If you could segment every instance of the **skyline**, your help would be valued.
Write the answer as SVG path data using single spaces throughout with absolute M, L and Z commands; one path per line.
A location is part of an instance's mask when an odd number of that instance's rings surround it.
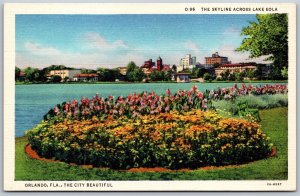
M 249 53 L 239 53 L 234 51 L 241 43 L 244 37 L 239 34 L 242 28 L 248 26 L 251 21 L 256 21 L 255 15 L 163 15 L 156 14 L 145 15 L 131 15 L 16 15 L 16 66 L 23 68 L 30 66 L 41 68 L 49 66 L 53 64 L 62 64 L 70 67 L 79 68 L 88 68 L 93 69 L 99 67 L 113 68 L 122 66 L 126 66 L 129 61 L 133 61 L 140 67 L 145 60 L 151 59 L 155 60 L 158 56 L 162 57 L 164 63 L 178 65 L 181 58 L 188 54 L 197 57 L 197 62 L 204 63 L 206 56 L 211 56 L 212 53 L 217 52 L 222 56 L 227 56 L 232 63 L 245 62 L 262 62 L 263 57 L 256 59 L 248 59 Z

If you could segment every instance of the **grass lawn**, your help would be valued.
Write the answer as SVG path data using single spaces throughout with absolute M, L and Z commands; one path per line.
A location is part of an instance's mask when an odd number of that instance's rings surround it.
M 277 156 L 257 161 L 234 168 L 224 168 L 212 170 L 196 170 L 185 172 L 143 172 L 145 173 L 137 172 L 138 173 L 110 170 L 112 169 L 86 168 L 78 166 L 73 166 L 60 162 L 49 162 L 49 163 L 29 158 L 24 152 L 24 148 L 27 143 L 26 137 L 16 138 L 15 180 L 90 180 L 256 180 L 286 180 L 288 175 L 287 138 L 287 131 L 288 127 L 287 122 L 287 107 L 259 111 L 262 119 L 262 129 L 271 139 L 273 143 L 277 148 Z

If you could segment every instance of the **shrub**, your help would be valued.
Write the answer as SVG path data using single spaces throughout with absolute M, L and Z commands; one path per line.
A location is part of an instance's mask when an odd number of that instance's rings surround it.
M 165 113 L 144 115 L 138 116 L 134 120 L 125 116 L 115 119 L 111 116 L 102 119 L 94 116 L 90 119 L 82 120 L 77 120 L 65 119 L 61 122 L 45 121 L 40 124 L 26 134 L 33 149 L 40 155 L 47 158 L 52 158 L 70 163 L 83 164 L 91 164 L 97 167 L 108 167 L 118 169 L 126 169 L 136 167 L 164 167 L 173 169 L 186 168 L 194 168 L 211 165 L 215 166 L 246 163 L 247 162 L 264 158 L 270 154 L 272 145 L 257 123 L 247 121 L 243 119 L 226 118 L 218 116 L 214 111 L 204 111 L 192 109 L 191 111 L 180 113 L 176 111 Z
M 249 107 L 249 108 L 264 109 L 272 108 L 277 107 L 283 107 L 288 106 L 288 95 L 286 94 L 275 94 L 271 95 L 261 95 L 257 96 L 251 95 L 237 97 L 235 100 L 226 100 L 214 101 L 212 102 L 212 106 L 217 109 L 217 111 L 226 116 L 230 115 L 237 115 L 238 113 L 238 103 L 243 102 L 247 102 Z M 230 114 L 226 113 L 229 112 Z

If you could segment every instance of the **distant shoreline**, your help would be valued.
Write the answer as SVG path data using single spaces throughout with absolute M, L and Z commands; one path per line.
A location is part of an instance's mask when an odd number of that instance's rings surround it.
M 39 82 L 35 83 L 29 82 L 28 83 L 24 82 L 15 82 L 15 85 L 26 85 L 45 84 L 59 84 L 63 85 L 68 84 L 141 84 L 160 83 L 176 83 L 178 82 L 172 81 L 156 81 L 154 82 L 72 82 L 54 83 L 47 83 Z M 253 81 L 241 81 L 243 82 L 237 81 L 221 81 L 201 82 L 188 82 L 194 84 L 199 84 L 216 83 L 288 83 L 288 81 L 286 80 L 257 80 Z M 179 84 L 181 84 L 181 83 L 177 83 Z

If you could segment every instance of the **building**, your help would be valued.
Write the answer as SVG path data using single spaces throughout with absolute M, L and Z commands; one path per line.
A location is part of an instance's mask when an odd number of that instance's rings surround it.
M 224 64 L 220 66 L 217 68 L 215 68 L 215 74 L 217 78 L 221 78 L 221 73 L 226 72 L 228 70 L 230 74 L 235 73 L 240 73 L 244 71 L 251 70 L 256 70 L 256 66 L 255 66 L 251 64 L 244 64 L 238 63 L 240 64 Z
M 142 68 L 148 68 L 149 69 L 155 66 L 155 62 L 151 61 L 153 60 L 151 59 L 148 60 L 143 63 L 145 64 L 140 67 Z
M 219 65 L 231 63 L 228 61 L 228 57 L 223 57 L 218 54 L 218 52 L 215 53 L 211 55 L 213 56 L 209 57 L 205 57 L 205 64 L 208 65 L 221 64 Z
M 184 58 L 181 58 L 180 63 L 180 64 L 177 69 L 177 71 L 181 71 L 185 69 L 191 69 L 195 67 L 196 65 L 196 58 L 194 55 L 192 58 L 191 54 L 187 54 Z
M 126 76 L 127 71 L 127 67 L 119 67 L 117 68 L 120 74 L 120 75 L 125 76 Z
M 63 81 L 65 78 L 69 78 L 70 81 L 73 81 L 74 79 L 74 75 L 82 73 L 81 72 L 81 70 L 79 69 L 65 69 L 63 70 L 51 70 L 49 74 L 48 73 L 47 77 L 53 77 L 51 76 L 57 75 L 61 77 Z
M 151 60 L 153 59 L 150 59 L 144 62 L 144 63 L 141 67 L 142 71 L 147 75 L 151 74 L 152 72 L 156 70 L 159 71 L 165 71 L 164 67 L 167 66 L 163 64 L 163 61 L 161 57 L 159 56 L 157 59 L 156 64 Z
M 160 71 L 163 69 L 163 63 L 161 57 L 159 56 L 157 60 L 157 70 Z
M 180 72 L 182 73 L 177 73 L 176 78 L 177 83 L 186 83 L 190 82 L 190 73 Z
M 20 71 L 19 74 L 18 78 L 19 76 L 19 80 L 23 81 L 23 79 L 24 81 L 26 77 L 26 73 L 22 71 Z
M 165 65 L 167 64 L 163 65 L 163 69 L 162 67 L 161 71 L 165 71 L 166 72 L 171 70 L 173 69 L 169 66 L 171 65 Z
M 82 81 L 86 82 L 87 81 L 99 81 L 99 78 L 98 74 L 75 74 L 74 77 L 73 81 L 78 81 L 78 82 Z

